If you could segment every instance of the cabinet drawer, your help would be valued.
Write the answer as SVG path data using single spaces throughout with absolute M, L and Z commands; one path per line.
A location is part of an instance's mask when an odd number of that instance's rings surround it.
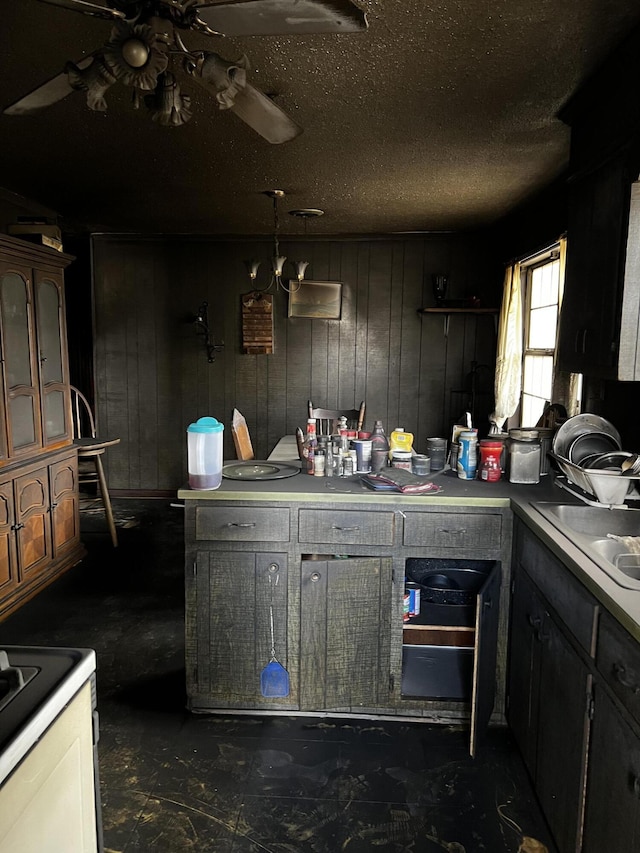
M 392 545 L 394 538 L 394 512 L 334 510 L 299 510 L 299 542 L 304 543 L 317 543 L 355 545 Z
M 195 524 L 195 532 L 196 540 L 234 541 L 289 541 L 289 509 L 242 506 L 224 507 L 207 507 L 196 507 Z
M 640 723 L 640 644 L 623 629 L 609 613 L 603 613 L 600 621 L 596 659 L 597 668 L 611 688 L 635 719 Z
M 499 548 L 501 540 L 502 516 L 493 514 L 487 514 L 423 512 L 406 514 L 404 529 L 404 544 L 432 546 L 442 548 Z
M 597 603 L 582 585 L 558 559 L 522 524 L 517 525 L 516 552 L 517 558 L 522 566 L 578 642 L 589 654 L 593 654 L 596 620 L 598 609 Z

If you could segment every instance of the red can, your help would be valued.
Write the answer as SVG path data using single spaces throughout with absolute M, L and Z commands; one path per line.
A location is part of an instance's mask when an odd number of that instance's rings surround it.
M 480 479 L 489 482 L 495 482 L 500 480 L 502 475 L 501 462 L 501 455 L 503 448 L 503 443 L 500 441 L 495 441 L 488 439 L 484 439 L 479 442 L 480 458 Z

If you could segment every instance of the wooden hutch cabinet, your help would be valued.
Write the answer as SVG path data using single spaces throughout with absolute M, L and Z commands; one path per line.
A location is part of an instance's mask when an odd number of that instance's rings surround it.
M 10 613 L 81 558 L 84 552 L 79 537 L 77 454 L 73 441 L 64 301 L 63 269 L 73 260 L 72 256 L 0 234 L 0 619 Z

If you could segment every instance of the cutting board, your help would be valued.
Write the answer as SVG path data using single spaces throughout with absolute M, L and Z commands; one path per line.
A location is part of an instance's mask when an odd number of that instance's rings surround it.
M 232 435 L 236 452 L 237 458 L 242 461 L 251 460 L 255 458 L 249 433 L 245 418 L 238 410 L 234 408 L 232 419 Z

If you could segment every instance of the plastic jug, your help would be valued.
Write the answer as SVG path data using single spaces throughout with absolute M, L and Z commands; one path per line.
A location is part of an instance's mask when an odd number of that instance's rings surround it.
M 223 424 L 211 417 L 203 417 L 188 426 L 187 433 L 188 455 L 188 480 L 190 488 L 201 490 L 214 490 L 220 486 L 222 479 L 223 445 Z
M 398 427 L 390 434 L 390 446 L 389 455 L 391 460 L 393 456 L 393 451 L 405 451 L 410 452 L 412 449 L 414 434 L 405 431 L 404 428 Z

